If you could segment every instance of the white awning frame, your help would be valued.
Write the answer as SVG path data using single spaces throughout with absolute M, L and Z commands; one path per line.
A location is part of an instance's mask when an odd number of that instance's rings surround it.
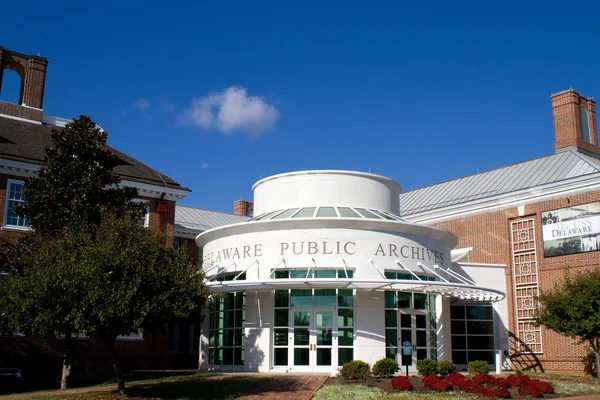
M 355 289 L 378 290 L 384 289 L 408 292 L 434 294 L 450 297 L 456 297 L 463 300 L 494 302 L 503 300 L 506 296 L 503 292 L 493 289 L 480 287 L 475 285 L 451 282 L 433 281 L 374 279 L 314 278 L 288 278 L 284 279 L 250 280 L 214 281 L 208 281 L 204 283 L 209 290 L 225 292 L 278 290 L 279 289 Z

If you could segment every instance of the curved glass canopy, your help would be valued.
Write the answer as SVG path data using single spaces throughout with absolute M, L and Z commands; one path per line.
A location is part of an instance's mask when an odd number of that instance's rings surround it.
M 404 221 L 403 219 L 395 215 L 385 211 L 355 207 L 323 206 L 318 207 L 314 206 L 312 207 L 302 207 L 283 209 L 261 214 L 251 219 L 250 221 L 259 221 L 285 219 L 312 218 L 351 218 L 366 219 L 389 220 Z

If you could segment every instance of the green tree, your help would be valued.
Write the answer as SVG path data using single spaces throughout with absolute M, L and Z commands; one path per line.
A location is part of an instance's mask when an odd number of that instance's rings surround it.
M 79 333 L 89 331 L 90 325 L 85 318 L 86 308 L 90 305 L 86 298 L 94 283 L 89 270 L 80 267 L 79 244 L 76 237 L 66 236 L 66 231 L 57 238 L 44 239 L 41 235 L 28 235 L 15 248 L 9 248 L 8 262 L 13 265 L 12 270 L 2 278 L 2 308 L 8 317 L 8 327 L 12 330 L 17 330 L 26 335 L 33 335 L 45 337 L 63 337 L 65 346 L 61 384 L 61 389 L 67 388 L 76 344 L 76 338 Z
M 154 322 L 164 321 L 165 314 L 158 312 L 162 307 L 173 312 L 173 316 L 186 310 L 167 294 L 176 289 L 189 294 L 173 280 L 178 276 L 177 268 L 192 268 L 177 257 L 173 261 L 159 249 L 148 250 L 148 254 L 162 254 L 160 261 L 166 270 L 173 266 L 173 277 L 165 277 L 155 272 L 156 282 L 148 282 L 139 274 L 150 274 L 155 265 L 146 266 L 148 270 L 132 269 L 131 264 L 107 263 L 112 268 L 108 273 L 121 278 L 118 295 L 133 297 L 126 304 L 136 299 L 143 310 L 137 309 L 119 327 L 109 317 L 119 309 L 113 297 L 98 294 L 98 287 L 110 291 L 105 282 L 113 282 L 105 276 L 99 281 L 95 270 L 89 270 L 94 256 L 85 245 L 96 236 L 96 231 L 106 216 L 136 223 L 131 232 L 141 232 L 137 222 L 145 211 L 146 204 L 132 202 L 137 196 L 137 189 L 119 186 L 121 179 L 113 170 L 121 162 L 106 146 L 107 135 L 87 116 L 82 115 L 51 135 L 51 144 L 46 150 L 46 163 L 37 176 L 26 179 L 24 190 L 24 203 L 14 211 L 29 221 L 32 231 L 14 247 L 5 251 L 0 259 L 0 270 L 9 270 L 0 284 L 0 328 L 5 331 L 18 330 L 31 335 L 64 335 L 65 347 L 61 388 L 67 388 L 77 333 L 95 331 L 108 343 L 115 332 L 124 333 L 124 326 L 130 330 Z M 120 250 L 134 254 L 138 241 L 122 241 Z M 147 289 L 163 297 L 152 297 L 153 305 L 147 302 Z M 93 315 L 91 306 L 107 310 L 97 310 Z M 172 288 L 160 287 L 161 284 L 173 284 Z M 126 291 L 128 285 L 135 290 Z M 145 263 L 147 258 L 139 256 Z M 141 282 L 148 287 L 139 286 Z
M 74 223 L 92 226 L 99 224 L 103 213 L 108 212 L 120 214 L 133 213 L 141 217 L 145 210 L 145 204 L 131 202 L 138 194 L 137 189 L 130 187 L 118 187 L 122 179 L 113 170 L 120 162 L 118 157 L 113 154 L 106 145 L 107 133 L 102 130 L 87 116 L 81 115 L 78 119 L 74 119 L 62 129 L 51 131 L 51 145 L 46 150 L 46 165 L 41 168 L 38 175 L 25 179 L 24 190 L 24 204 L 15 207 L 15 213 L 28 220 L 30 225 L 37 233 L 54 235 Z
M 544 326 L 559 333 L 578 340 L 583 344 L 588 344 L 595 354 L 597 367 L 600 367 L 600 269 L 596 268 L 592 271 L 574 275 L 567 273 L 564 279 L 556 285 L 554 289 L 544 292 L 539 298 L 542 307 L 536 318 L 536 324 Z M 600 368 L 597 368 L 597 377 L 600 377 Z

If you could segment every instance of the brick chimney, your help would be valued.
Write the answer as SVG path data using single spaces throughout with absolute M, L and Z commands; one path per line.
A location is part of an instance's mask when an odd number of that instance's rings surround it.
M 600 149 L 598 146 L 598 138 L 596 118 L 595 100 L 581 96 L 576 90 L 571 89 L 554 94 L 550 97 L 552 108 L 555 136 L 555 151 L 571 146 L 580 148 L 596 154 L 600 155 Z
M 21 89 L 20 93 L 19 104 L 16 104 L 0 101 L 0 114 L 42 122 L 42 110 L 46 71 L 48 63 L 47 59 L 37 56 L 30 56 L 7 50 L 0 46 L 0 92 L 2 88 L 2 81 L 4 70 L 13 70 L 21 77 Z
M 238 200 L 234 202 L 234 214 L 244 216 L 248 216 L 252 217 L 253 215 L 253 204 L 254 203 L 243 200 Z

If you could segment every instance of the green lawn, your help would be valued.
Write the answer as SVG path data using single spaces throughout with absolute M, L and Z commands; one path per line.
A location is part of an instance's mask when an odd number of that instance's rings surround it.
M 271 378 L 266 376 L 230 375 L 215 378 L 215 374 L 193 374 L 127 382 L 126 387 L 127 399 L 153 399 L 176 400 L 225 400 L 234 399 L 247 392 Z M 103 385 L 88 388 L 90 393 L 66 394 L 57 395 L 55 391 L 35 392 L 29 394 L 28 398 L 34 398 L 38 400 L 62 399 L 77 400 L 112 400 L 124 399 L 113 391 L 92 392 L 96 390 L 102 390 Z M 12 399 L 8 396 L 0 396 L 1 400 Z

